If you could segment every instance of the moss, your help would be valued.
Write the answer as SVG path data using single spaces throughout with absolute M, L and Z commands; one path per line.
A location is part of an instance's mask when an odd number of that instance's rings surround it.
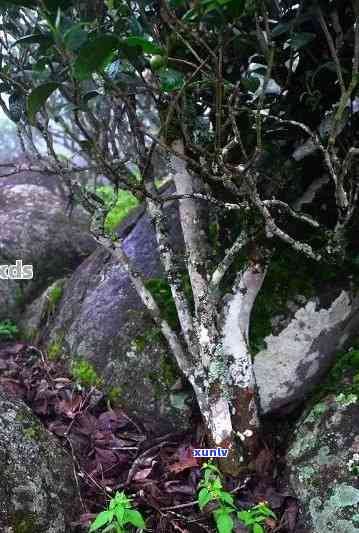
M 117 405 L 120 403 L 123 396 L 123 388 L 121 387 L 116 386 L 112 386 L 106 390 L 106 394 L 107 398 L 112 405 Z
M 43 434 L 43 429 L 41 425 L 30 419 L 27 414 L 23 414 L 20 410 L 16 415 L 15 420 L 21 423 L 23 433 L 28 439 L 33 440 L 40 441 Z
M 327 395 L 336 394 L 337 396 L 338 403 L 344 405 L 348 401 L 355 402 L 359 395 L 359 341 L 355 340 L 351 348 L 346 351 L 341 351 L 337 353 L 334 364 L 323 383 L 320 384 L 313 393 L 312 402 L 317 402 Z M 351 379 L 347 380 L 343 379 L 347 373 L 352 375 Z
M 160 399 L 168 395 L 168 392 L 171 388 L 174 385 L 181 375 L 172 357 L 166 353 L 160 354 L 160 361 L 159 363 L 160 371 L 155 371 L 147 373 L 147 379 L 149 379 L 152 385 L 154 391 L 155 399 L 159 400 Z
M 160 366 L 163 382 L 169 387 L 173 386 L 179 377 L 179 373 L 178 369 L 175 364 L 173 358 L 167 354 L 162 354 L 160 360 Z
M 328 407 L 325 403 L 321 402 L 320 402 L 313 407 L 308 415 L 305 420 L 305 423 L 310 422 L 315 422 L 318 418 L 319 420 L 324 413 L 325 413 L 328 408 Z
M 146 281 L 146 287 L 151 293 L 160 309 L 162 317 L 166 320 L 172 328 L 179 330 L 179 324 L 176 306 L 172 297 L 171 289 L 168 283 L 168 281 L 160 278 L 152 278 Z M 193 307 L 193 297 L 190 283 L 188 273 L 185 272 L 181 274 L 181 287 L 190 306 Z
M 13 340 L 17 338 L 19 331 L 17 325 L 11 320 L 3 320 L 1 321 L 0 322 L 0 340 L 2 341 Z
M 39 529 L 37 523 L 36 516 L 34 513 L 22 511 L 22 509 L 10 514 L 10 523 L 12 527 L 14 533 L 38 533 Z
M 253 309 L 250 334 L 250 344 L 253 354 L 265 348 L 264 340 L 266 336 L 270 335 L 272 331 L 272 327 L 271 320 L 276 316 L 286 314 L 288 302 L 299 295 L 309 298 L 314 294 L 313 274 L 312 265 L 310 262 L 302 258 L 298 259 L 298 255 L 289 250 L 281 250 L 281 253 L 274 257 L 271 263 L 262 288 L 258 295 Z
M 114 231 L 116 228 L 129 213 L 133 208 L 137 207 L 139 203 L 136 197 L 128 191 L 120 190 L 117 195 L 117 200 L 115 197 L 115 193 L 113 187 L 109 186 L 101 186 L 96 189 L 96 193 L 103 199 L 107 206 L 111 208 L 105 220 L 105 230 L 110 233 Z
M 31 328 L 27 330 L 20 330 L 19 337 L 23 339 L 25 342 L 34 343 L 37 336 L 38 331 L 34 328 Z
M 58 341 L 54 341 L 48 346 L 47 351 L 47 355 L 49 360 L 52 361 L 57 361 L 61 358 L 62 350 L 62 345 L 63 344 Z
M 59 283 L 54 286 L 51 290 L 48 297 L 49 299 L 49 303 L 51 307 L 51 310 L 54 310 L 57 306 L 61 299 L 63 294 L 63 283 Z
M 85 387 L 91 387 L 93 386 L 99 389 L 103 386 L 104 380 L 98 376 L 95 369 L 92 364 L 85 360 L 78 359 L 78 360 L 72 362 L 71 367 L 71 372 L 76 382 Z
M 133 342 L 134 342 L 135 349 L 140 352 L 144 350 L 147 345 L 150 344 L 160 342 L 162 337 L 160 329 L 156 327 L 152 327 L 144 332 L 143 334 L 135 338 Z
M 25 436 L 32 440 L 38 440 L 40 437 L 40 432 L 39 428 L 35 427 L 24 428 L 23 432 Z

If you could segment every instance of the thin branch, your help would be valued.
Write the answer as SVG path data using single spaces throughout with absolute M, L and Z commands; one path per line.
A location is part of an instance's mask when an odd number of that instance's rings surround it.
M 342 94 L 344 94 L 346 90 L 342 73 L 340 62 L 335 46 L 333 39 L 330 33 L 323 14 L 322 10 L 318 5 L 317 11 L 320 24 L 325 35 L 330 52 L 333 60 L 335 64 L 337 74 Z

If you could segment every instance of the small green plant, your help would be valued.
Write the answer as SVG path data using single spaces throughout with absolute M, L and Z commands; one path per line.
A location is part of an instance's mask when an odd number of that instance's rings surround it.
M 52 309 L 55 309 L 57 305 L 61 299 L 63 292 L 63 287 L 60 285 L 55 285 L 51 290 L 49 296 L 49 301 Z
M 200 490 L 198 496 L 198 502 L 201 512 L 207 504 L 211 502 L 217 502 L 217 507 L 213 512 L 213 516 L 219 533 L 231 533 L 234 527 L 234 523 L 231 514 L 237 511 L 234 503 L 234 499 L 232 495 L 223 489 L 220 473 L 218 469 L 212 462 L 205 463 L 202 467 L 204 471 L 204 478 L 199 484 Z
M 123 491 L 121 492 L 116 492 L 115 496 L 110 501 L 108 508 L 97 515 L 96 520 L 90 525 L 89 533 L 101 529 L 102 533 L 108 532 L 121 533 L 125 533 L 129 530 L 125 527 L 128 523 L 141 530 L 145 528 L 145 523 L 141 513 L 133 508 L 131 499 L 127 497 Z
M 4 321 L 0 321 L 0 340 L 11 340 L 15 339 L 18 333 L 18 329 L 15 323 L 10 320 L 2 320 Z
M 123 395 L 123 391 L 122 391 L 121 387 L 115 386 L 111 386 L 113 387 L 108 388 L 106 392 L 107 398 L 110 403 L 110 405 L 118 405 L 120 402 Z
M 48 345 L 47 350 L 47 356 L 50 361 L 58 361 L 61 359 L 63 351 L 63 345 L 64 335 L 63 333 L 59 335 Z
M 78 384 L 87 387 L 95 387 L 100 388 L 103 384 L 103 379 L 98 376 L 92 364 L 84 360 L 77 360 L 73 362 L 72 361 L 71 370 L 72 375 Z
M 260 503 L 247 510 L 239 511 L 237 514 L 238 519 L 243 522 L 245 526 L 247 526 L 252 533 L 264 533 L 265 530 L 262 524 L 269 518 L 273 518 L 276 519 L 276 516 L 270 508 L 268 507 L 267 502 L 260 502 Z
M 232 533 L 234 526 L 234 522 L 231 515 L 235 513 L 238 519 L 253 533 L 264 533 L 263 523 L 268 518 L 272 518 L 276 519 L 276 515 L 271 511 L 266 502 L 262 502 L 255 506 L 247 510 L 238 510 L 235 505 L 233 496 L 223 488 L 220 471 L 212 462 L 205 463 L 202 467 L 204 471 L 204 478 L 199 484 L 198 504 L 201 511 L 205 508 L 208 503 L 215 502 L 216 506 L 212 512 L 217 528 L 218 533 Z

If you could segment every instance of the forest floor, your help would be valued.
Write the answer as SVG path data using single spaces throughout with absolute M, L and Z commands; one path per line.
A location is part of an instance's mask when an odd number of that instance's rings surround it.
M 210 533 L 216 531 L 211 514 L 216 504 L 210 503 L 201 513 L 198 506 L 198 485 L 203 476 L 201 468 L 204 460 L 192 456 L 192 449 L 205 446 L 204 429 L 199 419 L 194 418 L 192 430 L 186 433 L 169 433 L 161 436 L 150 434 L 139 421 L 110 401 L 105 394 L 93 387 L 87 388 L 76 382 L 63 361 L 50 361 L 40 349 L 27 343 L 17 341 L 0 345 L 0 388 L 23 399 L 50 432 L 56 435 L 65 449 L 73 458 L 82 508 L 77 521 L 73 525 L 73 532 L 84 532 L 99 512 L 108 506 L 109 501 L 116 491 L 123 491 L 133 499 L 133 506 L 140 510 L 146 521 L 146 530 L 158 533 Z M 289 431 L 283 429 L 283 424 L 269 420 L 265 425 L 266 442 L 256 461 L 254 469 L 240 478 L 225 477 L 222 481 L 224 489 L 233 496 L 237 509 L 248 510 L 261 502 L 267 502 L 268 507 L 275 513 L 276 518 L 269 517 L 262 523 L 264 531 L 274 533 L 290 533 L 295 531 L 299 507 L 297 501 L 285 487 L 283 480 L 285 439 Z M 254 531 L 237 522 L 234 529 L 236 533 Z

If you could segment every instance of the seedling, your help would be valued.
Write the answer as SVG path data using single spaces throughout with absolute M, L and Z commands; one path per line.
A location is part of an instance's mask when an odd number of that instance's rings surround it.
M 116 492 L 115 496 L 110 501 L 108 509 L 98 514 L 94 522 L 90 525 L 89 533 L 94 531 L 101 530 L 101 533 L 109 532 L 118 533 L 127 533 L 128 531 L 126 525 L 130 524 L 141 530 L 145 529 L 145 523 L 141 513 L 132 507 L 132 500 L 126 496 L 127 495 L 123 492 Z
M 247 510 L 239 511 L 235 506 L 233 496 L 223 488 L 220 471 L 213 463 L 209 462 L 204 464 L 202 468 L 204 471 L 204 478 L 199 484 L 198 504 L 201 511 L 211 502 L 216 502 L 216 507 L 212 512 L 217 528 L 218 533 L 232 533 L 234 528 L 234 521 L 232 515 L 235 513 L 238 519 L 248 528 L 251 533 L 264 533 L 265 530 L 263 524 L 268 518 L 272 518 L 276 519 L 276 516 L 268 506 L 266 502 L 262 502 L 255 506 Z

